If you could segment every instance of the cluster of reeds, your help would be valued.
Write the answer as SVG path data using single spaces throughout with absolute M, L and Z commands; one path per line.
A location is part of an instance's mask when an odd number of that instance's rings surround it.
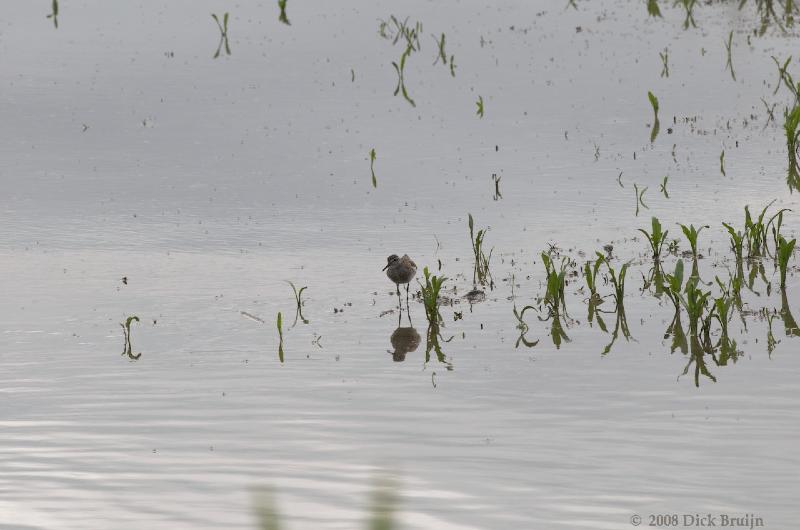
M 774 200 L 765 206 L 757 217 L 752 216 L 747 205 L 745 209 L 744 232 L 736 232 L 729 224 L 725 224 L 733 241 L 735 233 L 740 242 L 737 238 L 736 243 L 742 246 L 747 252 L 747 258 L 762 258 L 775 255 L 770 250 L 769 244 L 771 240 L 776 246 L 782 225 L 784 213 L 792 210 L 785 208 L 781 209 L 767 218 L 767 213 L 776 200 Z
M 601 331 L 608 332 L 607 327 L 601 314 L 614 313 L 616 317 L 615 327 L 612 333 L 612 341 L 603 349 L 603 355 L 607 354 L 611 349 L 621 331 L 626 340 L 630 340 L 631 336 L 627 322 L 624 305 L 625 282 L 630 263 L 624 263 L 619 270 L 614 269 L 609 260 L 601 252 L 596 252 L 596 259 L 592 262 L 585 263 L 582 273 L 589 291 L 588 308 L 588 320 L 591 324 L 595 319 Z M 610 283 L 613 288 L 613 292 L 605 297 L 600 295 L 598 291 L 599 286 L 598 275 L 605 264 L 606 271 L 604 277 L 606 285 Z M 606 297 L 611 297 L 614 301 L 614 308 L 610 311 L 600 310 L 601 305 Z
M 695 365 L 694 382 L 699 387 L 699 378 L 701 374 L 716 382 L 716 379 L 707 368 L 705 355 L 709 353 L 714 362 L 719 364 L 714 352 L 721 346 L 723 338 L 714 345 L 711 339 L 711 326 L 714 321 L 724 320 L 723 331 L 726 351 L 730 357 L 729 348 L 731 344 L 727 334 L 727 328 L 732 300 L 724 294 L 722 298 L 712 300 L 710 290 L 704 290 L 698 277 L 691 276 L 683 286 L 684 270 L 683 260 L 678 260 L 673 274 L 665 274 L 664 291 L 672 302 L 675 309 L 675 314 L 665 334 L 665 338 L 672 337 L 671 351 L 679 350 L 685 354 L 690 354 L 690 358 L 682 374 L 687 374 L 691 364 Z M 688 318 L 689 326 L 688 340 L 682 325 L 681 315 L 684 310 Z M 720 306 L 723 311 L 722 315 L 716 311 Z
M 448 278 L 444 276 L 437 276 L 430 273 L 426 266 L 423 270 L 425 280 L 425 284 L 420 283 L 422 300 L 429 325 L 441 325 L 444 321 L 439 309 L 439 297 L 442 287 Z
M 394 95 L 402 94 L 403 98 L 413 107 L 416 107 L 416 103 L 409 95 L 405 82 L 405 68 L 408 57 L 413 53 L 421 50 L 420 36 L 422 32 L 422 23 L 418 21 L 413 24 L 409 24 L 408 17 L 402 21 L 392 14 L 387 20 L 381 20 L 379 30 L 379 34 L 384 38 L 392 41 L 393 46 L 401 41 L 405 44 L 405 48 L 399 60 L 391 63 L 396 71 L 398 78 L 395 90 Z
M 428 327 L 426 337 L 426 364 L 430 359 L 430 355 L 431 351 L 435 351 L 438 361 L 447 365 L 448 370 L 453 368 L 447 361 L 441 347 L 441 341 L 448 342 L 453 338 L 445 340 L 442 338 L 441 329 L 444 325 L 444 320 L 439 309 L 440 303 L 440 295 L 443 285 L 449 279 L 444 276 L 438 276 L 431 274 L 427 267 L 424 267 L 423 272 L 425 284 L 419 282 L 421 290 L 421 297 L 424 307 L 428 323 Z
M 569 258 L 563 257 L 558 268 L 548 253 L 542 251 L 541 256 L 546 274 L 545 293 L 542 301 L 547 310 L 547 315 L 538 319 L 542 321 L 552 320 L 551 325 L 551 335 L 554 345 L 559 348 L 563 341 L 570 341 L 565 331 L 561 318 L 569 318 L 566 309 L 565 293 L 567 269 L 570 263 Z
M 409 18 L 407 17 L 402 21 L 394 15 L 390 15 L 388 20 L 380 20 L 379 33 L 383 38 L 392 41 L 393 46 L 403 39 L 407 47 L 411 47 L 415 51 L 419 51 L 421 47 L 419 38 L 423 30 L 422 22 L 416 21 L 413 25 L 409 23 Z

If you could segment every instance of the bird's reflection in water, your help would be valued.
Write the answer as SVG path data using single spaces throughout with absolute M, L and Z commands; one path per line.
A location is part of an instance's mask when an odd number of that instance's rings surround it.
M 404 362 L 407 353 L 416 351 L 420 344 L 421 340 L 420 334 L 412 327 L 397 327 L 389 338 L 394 351 L 389 351 L 392 355 L 394 362 Z

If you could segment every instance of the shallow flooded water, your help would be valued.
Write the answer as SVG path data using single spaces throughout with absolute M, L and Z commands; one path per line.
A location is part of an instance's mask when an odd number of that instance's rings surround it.
M 286 2 L 284 22 L 276 3 L 150 2 L 59 1 L 56 18 L 46 2 L 9 5 L 0 28 L 3 91 L 0 133 L 0 359 L 3 403 L 0 442 L 0 528 L 256 528 L 261 504 L 273 504 L 286 528 L 361 529 L 374 515 L 378 485 L 388 480 L 396 524 L 407 529 L 618 529 L 660 515 L 710 514 L 760 518 L 767 529 L 796 527 L 800 469 L 800 390 L 798 262 L 791 253 L 783 290 L 774 260 L 777 220 L 765 232 L 769 255 L 737 263 L 724 222 L 744 231 L 746 205 L 755 218 L 772 201 L 764 222 L 786 207 L 779 233 L 796 238 L 800 205 L 788 166 L 783 110 L 795 101 L 777 71 L 797 48 L 797 29 L 772 21 L 763 34 L 756 6 L 727 2 L 696 6 L 688 30 L 683 7 L 661 1 L 662 18 L 648 16 L 645 2 L 473 2 Z M 669 233 L 661 261 L 664 275 L 696 263 L 700 291 L 729 304 L 730 318 L 715 318 L 706 339 L 682 306 L 679 334 L 670 297 L 660 291 L 647 239 L 654 215 Z M 411 284 L 410 312 L 399 313 L 395 287 L 381 271 L 389 254 L 406 254 L 438 276 L 447 276 L 440 299 L 443 324 L 430 330 L 416 281 Z M 581 270 L 600 251 L 617 275 L 629 261 L 621 313 L 607 267 L 599 269 L 597 313 Z M 471 303 L 474 259 L 468 220 L 484 235 L 493 286 Z M 541 252 L 565 269 L 564 303 L 554 320 Z M 410 53 L 391 16 L 411 29 L 420 21 L 419 48 Z M 696 261 L 678 223 L 700 227 Z M 726 296 L 741 264 L 741 304 Z M 658 99 L 658 132 L 648 92 Z M 300 316 L 291 282 L 302 291 Z

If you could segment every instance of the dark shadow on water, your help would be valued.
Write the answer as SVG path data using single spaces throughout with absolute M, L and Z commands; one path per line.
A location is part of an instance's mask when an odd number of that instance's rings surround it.
M 399 327 L 395 329 L 390 338 L 391 345 L 394 351 L 388 351 L 392 356 L 394 362 L 403 362 L 407 354 L 416 351 L 421 342 L 421 336 L 414 327 Z

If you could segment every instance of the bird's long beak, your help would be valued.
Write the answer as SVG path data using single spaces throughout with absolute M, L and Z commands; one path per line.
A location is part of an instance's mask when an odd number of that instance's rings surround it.
M 384 271 L 388 268 L 389 264 L 387 262 L 387 265 L 381 270 Z

